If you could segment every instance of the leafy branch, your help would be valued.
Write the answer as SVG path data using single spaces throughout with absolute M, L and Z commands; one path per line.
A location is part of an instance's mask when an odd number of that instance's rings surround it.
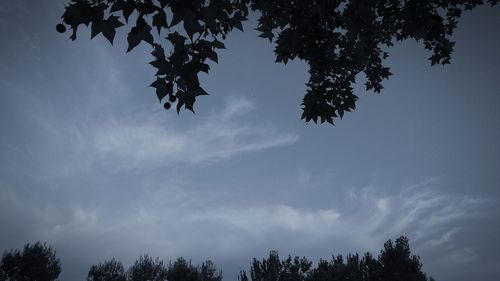
M 132 25 L 127 37 L 128 44 L 127 53 L 143 42 L 151 46 L 154 59 L 150 64 L 157 69 L 156 79 L 151 85 L 161 103 L 168 96 L 164 106 L 168 110 L 175 102 L 177 112 L 184 108 L 194 112 L 193 107 L 197 97 L 208 93 L 200 86 L 198 76 L 200 72 L 208 73 L 210 68 L 207 59 L 218 63 L 217 50 L 226 48 L 222 42 L 235 29 L 243 30 L 243 24 L 252 10 L 258 15 L 258 26 L 259 36 L 275 44 L 276 62 L 284 63 L 297 58 L 308 63 L 310 76 L 302 103 L 302 120 L 334 124 L 334 118 L 343 118 L 344 114 L 355 109 L 358 98 L 353 92 L 356 76 L 362 72 L 366 75 L 365 89 L 380 93 L 383 88 L 382 82 L 392 75 L 389 68 L 382 64 L 389 55 L 387 49 L 397 41 L 412 39 L 423 42 L 424 47 L 432 53 L 429 59 L 432 65 L 450 63 L 454 45 L 451 37 L 463 12 L 484 4 L 497 5 L 498 0 L 348 0 L 169 0 L 73 0 L 64 8 L 63 23 L 57 25 L 57 31 L 63 33 L 68 25 L 72 32 L 70 39 L 75 40 L 79 25 L 91 26 L 91 38 L 101 34 L 112 44 L 118 27 Z M 151 32 L 154 27 L 160 36 L 162 29 L 167 31 L 167 36 L 156 43 Z M 166 39 L 171 45 L 171 50 L 167 58 L 161 40 Z M 131 15 L 136 15 L 135 23 L 129 22 Z

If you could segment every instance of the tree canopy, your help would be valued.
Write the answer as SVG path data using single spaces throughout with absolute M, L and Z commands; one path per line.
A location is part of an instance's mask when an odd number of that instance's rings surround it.
M 158 258 L 154 259 L 147 255 L 142 255 L 125 273 L 122 263 L 114 259 L 102 262 L 97 265 L 92 265 L 88 273 L 87 281 L 167 281 L 222 281 L 222 273 L 218 271 L 213 262 L 209 261 L 203 262 L 201 266 L 195 266 L 189 261 L 183 258 L 178 258 L 173 262 L 169 262 L 167 266 Z
M 126 277 L 124 269 L 122 263 L 114 259 L 102 262 L 96 265 L 92 265 L 88 273 L 87 277 L 87 281 L 126 281 Z
M 331 260 L 321 260 L 316 264 L 304 257 L 295 257 L 289 256 L 282 261 L 277 251 L 271 251 L 268 257 L 261 260 L 254 258 L 250 264 L 250 278 L 245 270 L 241 270 L 238 277 L 238 281 L 385 281 L 434 281 L 421 271 L 422 265 L 418 256 L 411 254 L 409 243 L 407 238 L 403 236 L 393 241 L 387 240 L 377 259 L 371 253 L 365 253 L 362 257 L 358 254 L 348 254 L 345 258 L 341 255 L 333 256 Z M 120 261 L 113 259 L 90 266 L 86 281 L 223 281 L 222 273 L 212 261 L 208 260 L 199 265 L 194 265 L 189 261 L 181 257 L 167 264 L 158 258 L 154 259 L 147 255 L 142 255 L 126 271 Z M 51 247 L 39 242 L 32 245 L 27 244 L 22 251 L 16 249 L 4 252 L 0 265 L 0 281 L 53 281 L 57 279 L 61 271 L 60 262 Z
M 333 256 L 331 260 L 320 260 L 316 265 L 305 257 L 293 257 L 289 255 L 286 259 L 281 260 L 277 251 L 271 251 L 268 257 L 261 260 L 255 258 L 251 261 L 249 273 L 242 269 L 238 277 L 238 281 L 372 281 L 434 281 L 421 270 L 422 265 L 418 256 L 411 254 L 409 243 L 407 238 L 403 236 L 394 241 L 387 240 L 377 259 L 370 252 L 363 255 L 355 254 L 348 254 L 345 258 L 341 255 Z M 140 257 L 125 274 L 122 264 L 114 259 L 92 266 L 88 274 L 87 281 L 133 281 L 137 280 L 166 281 L 223 281 L 222 274 L 211 261 L 207 261 L 198 266 L 193 265 L 184 258 L 179 258 L 165 266 L 163 262 L 157 258 L 153 259 L 146 255 Z
M 56 255 L 55 251 L 48 245 L 38 242 L 34 244 L 26 244 L 22 251 L 15 249 L 4 252 L 0 265 L 0 281 L 28 281 L 32 280 L 43 281 L 55 281 L 61 272 L 61 267 L 60 262 Z
M 451 37 L 463 12 L 484 4 L 496 5 L 498 0 L 283 0 L 73 0 L 64 8 L 63 22 L 56 27 L 59 32 L 64 33 L 67 25 L 71 30 L 71 39 L 75 41 L 80 24 L 90 26 L 92 39 L 100 33 L 112 44 L 118 27 L 126 26 L 130 28 L 127 34 L 128 52 L 143 42 L 151 46 L 153 59 L 150 63 L 157 70 L 155 80 L 151 85 L 167 110 L 174 104 L 178 113 L 183 108 L 193 111 L 196 97 L 208 94 L 200 85 L 198 75 L 202 72 L 208 73 L 210 67 L 208 61 L 218 62 L 218 51 L 225 48 L 223 41 L 235 29 L 243 30 L 243 22 L 247 20 L 251 12 L 257 15 L 259 36 L 267 39 L 275 45 L 274 51 L 277 62 L 286 64 L 290 60 L 299 59 L 308 63 L 310 76 L 302 103 L 302 120 L 334 124 L 334 120 L 355 109 L 358 98 L 352 91 L 358 74 L 364 73 L 366 77 L 366 90 L 372 90 L 378 93 L 383 89 L 382 81 L 392 75 L 389 68 L 383 65 L 383 61 L 389 56 L 388 49 L 397 41 L 412 39 L 423 42 L 424 48 L 432 52 L 430 59 L 432 65 L 450 63 L 454 44 Z M 159 39 L 155 40 L 154 33 L 158 34 Z
M 129 268 L 127 275 L 127 281 L 141 281 L 145 280 L 156 281 L 161 281 L 166 280 L 167 276 L 167 270 L 162 261 L 157 258 L 153 259 L 147 255 L 143 255 Z
M 306 258 L 293 257 L 289 256 L 284 260 L 280 260 L 278 253 L 274 251 L 270 252 L 269 257 L 261 260 L 253 259 L 250 270 L 250 280 L 245 270 L 241 272 L 239 277 L 239 281 L 345 281 L 349 280 L 360 281 L 431 281 L 435 279 L 426 276 L 421 270 L 422 265 L 420 262 L 419 257 L 411 254 L 409 243 L 407 237 L 400 237 L 394 241 L 390 240 L 386 242 L 377 259 L 373 257 L 369 252 L 360 257 L 360 254 L 348 254 L 345 258 L 341 255 L 333 256 L 330 261 L 324 260 L 320 260 L 315 268 L 312 266 L 312 262 Z

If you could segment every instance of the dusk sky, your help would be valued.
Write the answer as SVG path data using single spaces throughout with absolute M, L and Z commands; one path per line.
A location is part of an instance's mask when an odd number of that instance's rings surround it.
M 354 91 L 360 98 L 356 109 L 333 126 L 302 122 L 300 106 L 308 78 L 307 65 L 297 60 L 285 66 L 274 62 L 273 45 L 257 36 L 255 16 L 245 24 L 245 32 L 234 31 L 226 40 L 226 49 L 219 52 L 219 64 L 213 64 L 209 75 L 201 75 L 203 88 L 211 95 L 199 98 L 195 105 L 196 114 L 164 110 L 149 84 L 154 80 L 155 69 L 149 65 L 151 47 L 143 43 L 127 55 L 125 34 L 119 32 L 112 47 L 101 34 L 90 41 L 90 31 L 82 27 L 75 43 L 54 30 L 64 10 L 65 0 L 0 0 L 0 10 L 0 252 L 38 241 L 47 242 L 56 250 L 62 266 L 61 281 L 84 280 L 91 265 L 115 257 L 127 267 L 144 252 L 167 261 L 183 256 L 198 264 L 209 258 L 223 271 L 224 280 L 236 281 L 239 269 L 248 269 L 252 257 L 263 258 L 273 249 L 283 255 L 305 256 L 315 261 L 336 254 L 372 252 L 377 255 L 386 240 L 407 235 L 414 254 L 420 255 L 424 271 L 438 281 L 498 280 L 500 273 L 500 80 L 500 6 L 486 6 L 465 13 L 453 37 L 456 43 L 451 65 L 430 67 L 429 52 L 413 40 L 395 45 L 387 62 L 393 74 L 380 95 L 365 91 L 362 76 Z

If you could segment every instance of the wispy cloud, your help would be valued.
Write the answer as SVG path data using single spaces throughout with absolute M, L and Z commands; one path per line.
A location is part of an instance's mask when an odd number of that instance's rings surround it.
M 349 198 L 356 201 L 354 210 L 339 210 L 333 206 L 329 209 L 299 208 L 287 204 L 267 205 L 260 205 L 253 203 L 227 204 L 228 198 L 224 196 L 209 196 L 203 193 L 184 194 L 181 198 L 174 196 L 179 192 L 183 193 L 182 188 L 165 189 L 150 193 L 140 202 L 125 206 L 76 207 L 69 211 L 72 215 L 50 227 L 46 237 L 66 237 L 77 236 L 81 239 L 95 239 L 99 241 L 109 241 L 118 239 L 122 241 L 138 241 L 134 247 L 151 247 L 150 243 L 166 246 L 175 253 L 191 252 L 199 248 L 231 255 L 235 243 L 240 248 L 250 247 L 263 241 L 277 241 L 285 239 L 292 243 L 296 240 L 302 242 L 322 244 L 326 240 L 366 250 L 377 250 L 385 240 L 402 235 L 407 235 L 422 248 L 431 247 L 439 247 L 453 242 L 454 237 L 461 229 L 456 226 L 464 220 L 473 218 L 479 215 L 479 199 L 465 199 L 461 196 L 440 193 L 432 188 L 432 183 L 426 183 L 403 189 L 400 193 L 389 196 L 380 196 L 372 187 L 349 192 Z M 46 220 L 53 224 L 55 220 Z
M 465 220 L 480 216 L 482 210 L 481 206 L 486 199 L 456 194 L 451 194 L 440 192 L 438 186 L 438 180 L 429 179 L 420 183 L 401 189 L 398 193 L 390 195 L 377 194 L 375 187 L 371 186 L 356 190 L 348 190 L 345 196 L 353 206 L 355 213 L 351 214 L 343 213 L 341 219 L 344 228 L 354 230 L 350 237 L 359 243 L 369 248 L 377 247 L 383 240 L 401 235 L 408 235 L 419 244 L 437 246 L 451 241 L 454 234 L 461 230 L 455 226 Z
M 111 122 L 102 126 L 95 136 L 95 147 L 97 151 L 122 160 L 126 159 L 128 163 L 138 165 L 150 162 L 156 162 L 169 163 L 176 162 L 195 163 L 215 161 L 234 156 L 240 153 L 263 150 L 295 143 L 299 139 L 296 134 L 280 132 L 271 126 L 264 124 L 252 124 L 244 121 L 244 115 L 254 109 L 254 103 L 243 97 L 236 99 L 231 99 L 221 111 L 212 113 L 208 117 L 202 118 L 200 123 L 185 129 L 178 126 L 166 126 L 161 122 L 160 117 L 145 119 L 140 122 L 126 123 Z
M 371 251 L 376 253 L 384 241 L 402 235 L 409 235 L 415 253 L 419 254 L 428 250 L 437 251 L 433 256 L 435 260 L 443 259 L 450 266 L 464 265 L 474 261 L 478 254 L 473 245 L 463 247 L 454 239 L 467 229 L 465 221 L 476 219 L 484 210 L 480 205 L 486 200 L 438 191 L 439 181 L 428 180 L 409 187 L 403 187 L 397 193 L 385 194 L 373 184 L 367 187 L 346 189 L 349 208 L 343 208 L 333 205 L 325 208 L 301 207 L 286 203 L 254 202 L 233 201 L 234 194 L 216 194 L 210 191 L 189 189 L 183 181 L 166 183 L 156 186 L 140 187 L 140 196 L 133 199 L 115 198 L 107 200 L 105 204 L 81 202 L 67 206 L 40 202 L 33 196 L 24 197 L 5 188 L 0 189 L 0 202 L 5 211 L 23 213 L 23 224 L 29 239 L 45 240 L 56 245 L 72 245 L 74 240 L 88 246 L 76 249 L 75 255 L 83 256 L 91 262 L 96 262 L 99 256 L 133 258 L 145 252 L 168 258 L 179 256 L 222 258 L 228 262 L 235 256 L 261 255 L 263 251 L 279 248 L 292 254 L 294 247 L 300 245 L 308 256 L 321 252 L 324 258 L 332 253 L 332 247 L 323 251 L 317 250 L 334 246 L 336 253 L 347 251 Z M 9 218 L 5 212 L 0 218 L 0 222 Z M 116 197 L 110 194 L 103 196 Z
M 315 237 L 317 235 L 322 236 L 331 232 L 334 227 L 339 223 L 339 213 L 334 210 L 322 210 L 300 209 L 285 205 L 280 205 L 276 206 L 270 206 L 234 208 L 223 207 L 219 208 L 212 208 L 201 213 L 194 214 L 190 217 L 196 221 L 211 222 L 226 227 L 235 227 L 247 235 L 251 235 L 255 238 L 263 238 L 276 231 L 298 234 Z

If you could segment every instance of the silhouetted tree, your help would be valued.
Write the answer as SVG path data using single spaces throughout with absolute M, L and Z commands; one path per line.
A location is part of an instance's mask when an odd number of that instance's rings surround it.
M 0 266 L 0 280 L 7 281 L 52 281 L 57 279 L 61 271 L 60 261 L 56 256 L 56 252 L 51 247 L 38 242 L 34 244 L 25 244 L 23 251 L 16 249 L 4 252 Z
M 289 256 L 286 260 L 281 261 L 277 252 L 275 251 L 271 251 L 268 258 L 261 261 L 254 258 L 251 265 L 250 274 L 252 281 L 304 281 L 307 273 L 313 264 L 305 258 L 293 257 Z M 248 280 L 246 272 L 242 271 L 240 274 L 240 280 Z
M 126 277 L 125 273 L 124 268 L 121 262 L 112 259 L 112 260 L 102 262 L 97 265 L 92 265 L 88 273 L 87 281 L 126 281 Z
M 143 255 L 130 267 L 127 273 L 127 281 L 167 281 L 167 269 L 163 263 L 159 258 L 153 259 L 147 255 Z
M 304 257 L 302 258 L 297 257 L 297 256 L 293 258 L 289 255 L 287 259 L 282 262 L 282 271 L 280 275 L 280 281 L 301 281 L 305 280 L 305 273 L 312 267 L 312 263 Z
M 464 10 L 469 10 L 486 2 L 495 5 L 498 0 L 329 0 L 175 0 L 73 0 L 66 6 L 62 23 L 57 25 L 57 30 L 62 33 L 68 25 L 72 30 L 71 39 L 75 41 L 78 27 L 82 24 L 91 26 L 91 38 L 101 33 L 112 43 L 117 29 L 127 23 L 132 26 L 127 36 L 129 52 L 143 41 L 152 46 L 152 66 L 157 69 L 156 79 L 152 84 L 160 101 L 167 97 L 164 107 L 168 110 L 175 101 L 177 112 L 183 107 L 192 111 L 197 96 L 208 94 L 200 87 L 198 73 L 209 71 L 208 60 L 218 63 L 217 51 L 226 47 L 221 41 L 235 28 L 243 31 L 242 22 L 246 20 L 251 10 L 257 12 L 260 36 L 275 43 L 276 62 L 286 63 L 296 58 L 308 62 L 310 78 L 307 84 L 308 89 L 302 101 L 303 110 L 302 119 L 333 123 L 334 118 L 343 116 L 345 112 L 355 109 L 357 98 L 353 91 L 356 75 L 362 72 L 366 75 L 366 89 L 380 92 L 383 87 L 381 82 L 392 74 L 382 63 L 389 55 L 386 50 L 396 41 L 411 39 L 423 42 L 424 47 L 433 53 L 430 58 L 432 64 L 449 64 L 454 44 L 450 39 Z M 170 48 L 169 54 L 165 53 L 162 40 L 155 42 L 153 28 L 159 33 L 164 32 Z M 134 21 L 129 19 L 134 14 Z
M 183 258 L 179 258 L 175 261 L 168 264 L 167 279 L 170 281 L 200 281 L 201 275 L 197 268 L 191 264 L 191 262 Z
M 379 280 L 378 277 L 378 262 L 374 260 L 371 254 L 367 253 L 360 259 L 359 254 L 349 254 L 344 261 L 344 258 L 340 255 L 335 257 L 330 261 L 320 260 L 317 267 L 313 269 L 308 273 L 308 277 L 306 281 L 344 281 L 348 280 L 371 281 Z
M 199 271 L 200 279 L 200 281 L 222 281 L 223 277 L 221 271 L 217 269 L 215 265 L 212 261 L 208 260 L 208 261 L 203 262 Z
M 317 267 L 312 268 L 312 263 L 305 258 L 300 259 L 296 256 L 293 260 L 290 256 L 284 261 L 280 260 L 277 252 L 272 251 L 267 259 L 259 260 L 253 259 L 250 270 L 251 281 L 434 281 L 432 278 L 427 279 L 426 275 L 421 271 L 421 264 L 418 256 L 412 255 L 409 246 L 407 237 L 400 237 L 394 243 L 390 240 L 385 243 L 378 260 L 374 259 L 372 255 L 368 253 L 361 257 L 357 254 L 349 254 L 345 259 L 340 255 L 332 257 L 331 261 L 320 260 Z M 239 281 L 249 281 L 248 277 L 245 271 L 241 271 L 239 277 Z
M 169 262 L 168 266 L 165 266 L 163 262 L 159 258 L 153 259 L 147 255 L 143 255 L 132 265 L 125 274 L 122 263 L 114 259 L 100 263 L 97 265 L 92 265 L 88 274 L 87 281 L 166 281 L 222 281 L 222 272 L 218 270 L 212 261 L 203 262 L 201 266 L 195 266 L 189 261 L 183 258 L 179 258 L 173 262 Z
M 377 260 L 373 258 L 373 257 L 370 253 L 366 253 L 363 257 L 360 262 L 360 266 L 362 271 L 362 280 L 367 281 L 371 281 L 380 280 L 379 273 L 379 264 Z
M 413 281 L 426 281 L 427 279 L 426 275 L 421 270 L 422 265 L 420 262 L 419 257 L 415 255 L 411 255 L 410 246 L 406 237 L 400 237 L 394 243 L 390 240 L 385 243 L 380 255 L 378 259 L 380 264 L 379 274 L 380 280 L 391 281 L 398 281 L 402 280 Z

